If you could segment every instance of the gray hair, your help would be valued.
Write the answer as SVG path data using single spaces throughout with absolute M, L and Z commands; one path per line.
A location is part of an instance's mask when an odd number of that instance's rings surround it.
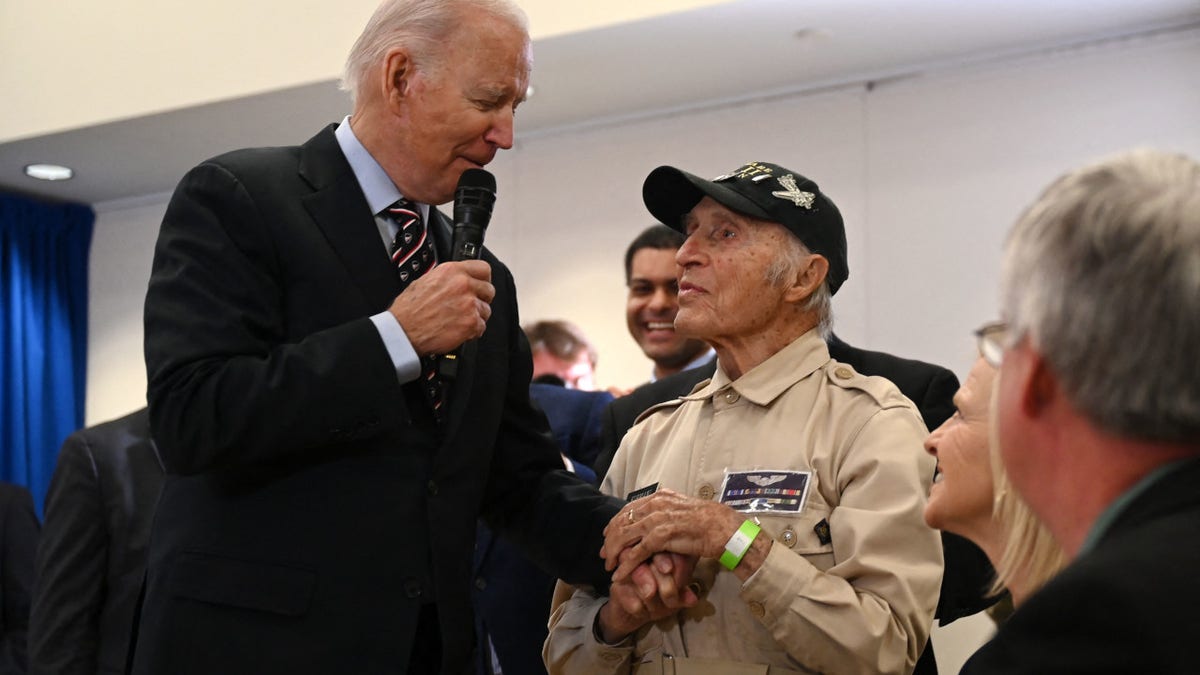
M 784 240 L 788 242 L 778 252 L 766 271 L 767 282 L 775 287 L 793 279 L 807 256 L 811 255 L 811 251 L 795 236 L 790 233 Z M 828 279 L 824 279 L 819 286 L 806 300 L 800 309 L 807 312 L 813 312 L 818 317 L 817 329 L 822 338 L 828 340 L 832 334 L 833 316 L 831 294 Z
M 1014 341 L 1027 336 L 1055 373 L 1072 403 L 1095 425 L 1117 435 L 1151 441 L 1195 443 L 1200 436 L 1200 312 L 1200 164 L 1181 155 L 1139 149 L 1067 174 L 1052 183 L 1014 225 L 1006 244 L 1001 283 L 1001 307 Z
M 351 49 L 344 68 L 340 88 L 349 92 L 355 103 L 386 54 L 397 47 L 407 47 L 416 66 L 435 77 L 439 72 L 445 43 L 459 26 L 463 16 L 473 12 L 483 12 L 508 23 L 528 33 L 528 20 L 523 11 L 510 0 L 384 0 L 376 10 Z

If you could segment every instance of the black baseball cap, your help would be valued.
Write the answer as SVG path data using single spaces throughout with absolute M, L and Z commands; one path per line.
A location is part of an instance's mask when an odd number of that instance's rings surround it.
M 649 174 L 643 183 L 643 200 L 650 213 L 661 222 L 681 232 L 685 230 L 683 219 L 706 195 L 728 208 L 748 216 L 781 224 L 796 236 L 811 252 L 823 255 L 829 262 L 830 267 L 827 277 L 831 293 L 835 293 L 848 277 L 847 246 L 843 220 L 835 204 L 820 190 L 815 182 L 798 173 L 777 165 L 763 162 L 752 162 L 710 181 L 671 166 L 660 166 Z

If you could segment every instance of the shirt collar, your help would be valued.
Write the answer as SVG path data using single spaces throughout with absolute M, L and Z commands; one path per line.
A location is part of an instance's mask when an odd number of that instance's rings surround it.
M 346 116 L 335 131 L 335 137 L 349 164 L 373 214 L 378 214 L 393 204 L 403 196 L 384 170 L 354 134 L 350 124 L 350 116 Z
M 1100 515 L 1093 524 L 1077 554 L 1077 558 L 1095 549 L 1100 542 L 1118 519 L 1138 497 L 1148 492 L 1166 477 L 1186 464 L 1191 459 L 1182 459 L 1161 466 L 1146 475 L 1112 502 Z
M 728 387 L 738 392 L 740 396 L 760 406 L 767 405 L 793 385 L 823 367 L 831 358 L 826 344 L 817 330 L 812 329 L 734 381 L 722 369 L 719 359 L 716 372 L 708 385 L 683 398 L 688 399 L 705 399 Z
M 689 370 L 707 364 L 711 359 L 715 358 L 715 351 L 711 347 L 684 366 L 679 372 Z M 661 379 L 655 375 L 654 368 L 651 372 L 650 382 L 654 382 Z

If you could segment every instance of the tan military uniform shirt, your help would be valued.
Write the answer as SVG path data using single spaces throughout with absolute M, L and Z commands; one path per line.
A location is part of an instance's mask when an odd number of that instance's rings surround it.
M 739 498 L 724 487 L 729 473 L 750 472 L 759 482 L 795 485 L 796 476 L 808 472 L 808 491 L 795 513 L 782 498 L 783 509 L 748 512 L 775 541 L 763 566 L 744 583 L 713 559 L 700 560 L 695 573 L 702 592 L 699 605 L 639 630 L 622 644 L 608 647 L 593 634 L 593 620 L 605 600 L 582 588 L 552 614 L 544 656 L 553 673 L 626 673 L 663 656 L 716 658 L 771 665 L 770 672 L 903 673 L 911 671 L 930 631 L 943 568 L 939 535 L 924 524 L 922 514 L 935 461 L 921 447 L 926 430 L 913 404 L 887 379 L 863 376 L 831 359 L 823 340 L 812 330 L 734 382 L 719 369 L 712 380 L 684 398 L 651 408 L 625 436 L 601 489 L 619 497 L 654 483 L 690 495 L 729 503 Z

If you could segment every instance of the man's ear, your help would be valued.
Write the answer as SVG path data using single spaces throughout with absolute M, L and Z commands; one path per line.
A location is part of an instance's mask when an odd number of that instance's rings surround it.
M 395 109 L 402 104 L 411 91 L 411 82 L 414 72 L 413 63 L 408 52 L 405 48 L 399 47 L 388 52 L 385 57 L 381 77 L 380 85 L 383 96 L 390 109 Z
M 785 293 L 785 299 L 790 302 L 797 303 L 812 295 L 820 286 L 826 278 L 829 268 L 829 262 L 825 257 L 819 254 L 811 254 L 798 270 L 791 286 Z
M 1026 366 L 1021 374 L 1020 404 L 1022 412 L 1031 419 L 1044 415 L 1050 407 L 1062 394 L 1058 380 L 1045 358 L 1029 344 L 1027 337 L 1020 347 L 1026 352 L 1024 359 Z

